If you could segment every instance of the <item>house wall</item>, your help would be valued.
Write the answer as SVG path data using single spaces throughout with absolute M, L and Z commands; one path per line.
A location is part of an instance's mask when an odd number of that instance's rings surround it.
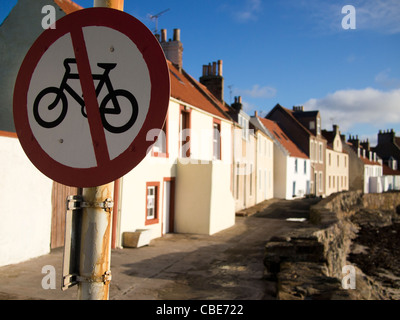
M 228 206 L 232 196 L 230 189 L 231 183 L 232 146 L 231 123 L 221 119 L 221 160 L 213 160 L 213 116 L 187 104 L 187 108 L 190 112 L 190 158 L 180 158 L 181 139 L 179 130 L 180 112 L 181 108 L 186 106 L 181 102 L 171 98 L 168 111 L 167 124 L 167 132 L 168 158 L 154 157 L 150 151 L 144 160 L 135 168 L 123 178 L 120 227 L 121 233 L 138 229 L 152 229 L 151 240 L 162 235 L 164 180 L 166 178 L 176 178 L 175 187 L 175 205 L 174 232 L 184 232 L 209 234 L 226 226 L 230 226 L 235 211 Z M 158 222 L 153 224 L 146 224 L 147 182 L 159 183 L 158 198 Z M 218 168 L 220 172 L 214 172 L 214 168 Z
M 348 154 L 349 160 L 349 183 L 348 183 L 350 192 L 351 191 L 364 190 L 364 164 L 351 147 L 345 143 L 343 143 L 343 147 L 344 151 Z
M 163 182 L 164 178 L 176 177 L 176 166 L 179 150 L 179 115 L 180 105 L 176 102 L 170 100 L 167 119 L 167 143 L 168 158 L 158 157 L 153 156 L 151 150 L 147 155 L 134 169 L 122 178 L 123 182 L 121 197 L 120 237 L 122 237 L 123 232 L 134 231 L 137 229 L 148 229 L 152 230 L 151 239 L 159 237 L 162 235 L 163 202 L 164 186 Z M 147 192 L 146 183 L 155 182 L 159 183 L 158 198 L 158 223 L 146 225 L 146 214 Z M 154 136 L 148 136 L 149 140 L 154 140 Z
M 287 199 L 287 172 L 286 168 L 288 164 L 288 157 L 275 143 L 274 145 L 273 157 L 274 161 L 274 172 L 273 176 L 274 194 L 274 198 L 283 199 Z
M 228 182 L 230 179 L 230 165 L 217 161 L 204 164 L 184 164 L 178 163 L 177 168 L 177 175 L 176 192 L 177 190 L 175 221 L 176 232 L 183 233 L 208 234 L 212 234 L 234 225 L 235 219 L 234 202 L 230 190 Z
M 330 149 L 326 149 L 326 177 L 325 181 L 326 187 L 326 194 L 327 196 L 333 193 L 342 191 L 349 190 L 349 158 L 348 154 L 340 152 L 335 151 Z
M 0 220 L 0 266 L 17 263 L 46 254 L 50 252 L 51 218 L 52 203 L 51 203 L 52 181 L 46 177 L 34 167 L 26 156 L 17 139 L 8 137 L 0 136 L 0 177 L 1 181 L 0 188 L 1 201 Z
M 292 199 L 298 197 L 303 197 L 309 193 L 310 177 L 310 160 L 301 158 L 291 157 L 287 157 L 287 169 L 286 192 L 286 199 Z M 297 161 L 297 173 L 295 169 L 296 165 Z M 305 166 L 306 170 L 303 170 Z M 295 188 L 293 187 L 295 182 Z
M 48 0 L 19 0 L 1 26 L 0 31 L 1 46 L 0 47 L 0 130 L 15 132 L 12 110 L 13 110 L 13 95 L 14 87 L 18 72 L 24 58 L 30 47 L 40 34 L 44 31 L 41 25 L 42 19 L 46 16 L 41 13 L 42 7 L 49 4 L 57 8 L 54 1 Z M 56 20 L 66 15 L 60 10 L 56 10 Z
M 375 179 L 382 176 L 382 166 L 376 165 L 369 165 L 365 164 L 364 167 L 364 181 L 363 192 L 366 193 L 378 193 L 382 192 L 382 187 L 380 179 Z
M 400 176 L 396 175 L 386 175 L 382 177 L 382 184 L 383 192 L 394 190 L 400 190 Z
M 257 130 L 257 146 L 256 159 L 257 157 L 256 165 L 254 169 L 255 181 L 256 199 L 256 203 L 259 203 L 265 200 L 270 199 L 274 197 L 274 166 L 273 168 L 274 160 L 274 145 L 273 141 L 259 130 Z

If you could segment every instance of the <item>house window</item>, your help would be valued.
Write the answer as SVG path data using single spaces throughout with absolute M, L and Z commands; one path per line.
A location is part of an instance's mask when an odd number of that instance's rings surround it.
M 310 121 L 309 124 L 309 128 L 310 130 L 314 130 L 315 128 L 315 121 Z
M 331 153 L 329 153 L 328 162 L 329 160 L 329 166 L 331 166 Z
M 293 185 L 293 191 L 292 189 L 293 193 L 292 192 L 294 198 L 296 195 L 296 183 L 294 180 Z
M 254 165 L 250 164 L 250 196 L 252 196 L 253 190 L 253 166 Z
M 310 155 L 311 161 L 314 161 L 315 159 L 314 141 L 312 139 L 310 142 Z
M 319 190 L 321 193 L 323 189 L 322 180 L 322 172 L 320 172 L 319 175 Z
M 159 222 L 158 211 L 159 186 L 160 186 L 159 182 L 148 182 L 146 185 L 146 218 L 145 223 L 146 225 L 158 223 Z
M 320 143 L 319 146 L 319 162 L 323 162 L 322 146 L 322 143 Z
M 180 143 L 180 150 L 181 156 L 182 158 L 186 158 L 190 157 L 190 112 L 185 110 L 185 109 L 186 108 L 181 106 L 180 121 L 180 138 L 181 136 Z
M 220 136 L 221 128 L 221 123 L 216 120 L 214 120 L 213 127 L 213 159 L 216 160 L 221 160 L 221 134 Z
M 304 160 L 304 174 L 307 174 L 307 162 L 308 161 Z
M 236 168 L 237 168 L 236 173 L 236 199 L 239 199 L 239 180 L 240 176 L 239 173 L 240 169 L 240 165 L 241 164 L 237 163 Z
M 248 140 L 249 134 L 249 121 L 241 115 L 239 114 L 238 116 L 239 120 L 239 124 L 242 128 L 242 138 Z
M 338 168 L 340 164 L 340 157 L 341 156 L 337 155 L 337 164 Z
M 317 121 L 317 134 L 321 134 L 321 120 L 318 116 Z
M 299 172 L 298 171 L 298 159 L 295 159 L 295 165 L 294 163 L 295 167 L 295 173 Z

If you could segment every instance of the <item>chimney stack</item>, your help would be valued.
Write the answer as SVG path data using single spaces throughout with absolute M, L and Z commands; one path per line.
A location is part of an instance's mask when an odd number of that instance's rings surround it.
M 395 143 L 395 133 L 394 129 L 390 129 L 392 130 L 383 131 L 382 133 L 381 129 L 378 134 L 378 145 L 380 144 L 391 143 L 391 144 Z
M 161 31 L 161 46 L 167 59 L 170 61 L 181 71 L 183 64 L 183 46 L 180 40 L 180 29 L 174 29 L 173 35 L 173 39 L 171 42 L 171 38 L 168 42 L 167 39 L 167 32 L 164 28 Z
M 296 112 L 304 112 L 304 106 L 293 106 L 293 111 Z
M 236 112 L 238 112 L 243 109 L 242 101 L 242 97 L 240 96 L 236 97 L 235 95 L 234 99 L 234 103 L 231 105 L 233 109 L 235 109 Z
M 208 65 L 203 65 L 203 73 L 200 79 L 200 83 L 206 86 L 209 91 L 219 100 L 223 103 L 224 95 L 224 79 L 222 75 L 222 60 L 218 60 L 218 62 L 209 63 Z

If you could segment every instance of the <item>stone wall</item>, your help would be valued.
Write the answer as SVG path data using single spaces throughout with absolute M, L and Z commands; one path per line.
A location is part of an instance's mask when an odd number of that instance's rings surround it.
M 356 191 L 335 194 L 321 201 L 310 209 L 310 223 L 303 228 L 279 238 L 272 238 L 266 245 L 264 261 L 267 275 L 277 280 L 277 298 L 282 300 L 307 299 L 385 299 L 384 293 L 372 280 L 356 267 L 356 280 L 357 286 L 356 290 L 344 290 L 341 285 L 342 273 L 342 267 L 347 264 L 347 257 L 350 252 L 352 241 L 357 235 L 358 228 L 357 219 L 363 219 L 385 221 L 389 223 L 400 207 L 400 193 L 364 194 Z M 361 214 L 364 210 L 367 214 Z

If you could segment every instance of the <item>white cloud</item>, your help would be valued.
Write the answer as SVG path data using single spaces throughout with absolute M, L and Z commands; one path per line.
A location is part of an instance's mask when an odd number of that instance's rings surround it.
M 388 91 L 382 91 L 370 88 L 359 90 L 341 90 L 320 99 L 311 99 L 304 104 L 306 110 L 320 110 L 324 128 L 331 128 L 331 122 L 339 125 L 340 129 L 344 132 L 348 131 L 357 125 L 365 124 L 370 125 L 374 128 L 390 123 L 400 122 L 400 89 Z
M 357 14 L 357 27 L 364 29 L 371 29 L 378 30 L 384 33 L 394 34 L 400 32 L 400 1 L 396 0 L 364 0 L 360 2 L 359 0 L 360 4 L 355 6 Z
M 333 1 L 329 0 L 309 0 L 305 1 L 291 0 L 287 0 L 293 8 L 299 8 L 305 12 L 305 18 L 313 23 L 315 29 L 313 31 L 317 31 L 321 34 L 335 32 L 343 32 L 342 23 L 342 19 L 347 15 L 342 13 L 342 8 L 346 5 L 352 4 L 356 11 L 356 30 L 372 30 L 387 34 L 393 34 L 400 33 L 400 0 L 354 0 L 350 1 L 344 0 Z
M 260 13 L 262 12 L 262 0 L 255 0 L 237 1 L 236 3 L 232 3 L 232 0 L 220 6 L 224 11 L 228 11 L 235 20 L 241 23 L 245 23 L 251 21 L 257 21 Z
M 278 91 L 274 88 L 269 86 L 262 86 L 262 87 L 256 84 L 250 89 L 235 89 L 235 94 L 237 95 L 241 95 L 246 97 L 257 98 L 271 98 L 275 96 L 277 92 Z
M 400 88 L 400 79 L 398 79 L 390 77 L 391 68 L 387 68 L 375 76 L 375 82 L 385 88 Z

